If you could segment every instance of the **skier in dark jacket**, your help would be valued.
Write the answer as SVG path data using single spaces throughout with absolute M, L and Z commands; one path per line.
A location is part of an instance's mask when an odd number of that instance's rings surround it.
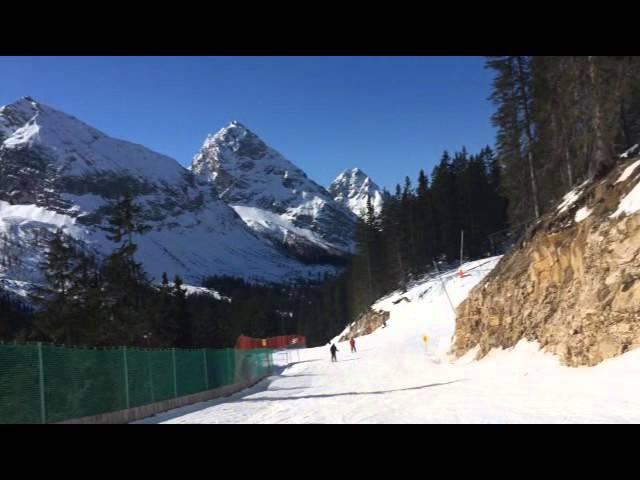
M 331 353 L 331 360 L 332 362 L 336 362 L 337 360 L 336 353 L 338 350 L 334 343 L 331 347 L 330 349 Z
M 356 353 L 356 343 L 354 338 L 351 338 L 350 341 L 351 351 L 352 353 Z

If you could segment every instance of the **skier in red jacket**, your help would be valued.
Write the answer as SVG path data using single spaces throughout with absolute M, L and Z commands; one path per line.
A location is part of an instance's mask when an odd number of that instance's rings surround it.
M 356 349 L 355 343 L 355 339 L 353 338 L 350 339 L 351 352 L 353 353 L 357 352 Z

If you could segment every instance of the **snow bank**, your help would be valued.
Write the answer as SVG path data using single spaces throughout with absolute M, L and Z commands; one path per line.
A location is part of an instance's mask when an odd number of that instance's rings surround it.
M 624 214 L 630 215 L 635 213 L 640 210 L 640 182 L 621 200 L 617 210 L 609 217 L 614 218 L 618 217 Z
M 638 166 L 640 166 L 640 160 L 638 160 L 625 169 L 621 175 L 615 183 L 616 184 L 623 182 L 629 178 L 633 173 Z
M 585 206 L 580 209 L 576 212 L 575 219 L 576 222 L 579 223 L 583 221 L 586 218 L 592 213 L 592 210 Z
M 231 298 L 222 295 L 215 290 L 203 287 L 183 284 L 181 288 L 186 289 L 187 295 L 195 295 L 197 294 L 210 296 L 218 300 L 224 300 L 231 303 Z M 174 284 L 170 282 L 170 285 L 173 286 Z

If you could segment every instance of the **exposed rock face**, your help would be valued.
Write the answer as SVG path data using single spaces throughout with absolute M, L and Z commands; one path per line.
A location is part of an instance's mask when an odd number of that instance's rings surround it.
M 361 336 L 367 335 L 379 328 L 385 325 L 386 321 L 390 318 L 390 313 L 387 311 L 381 311 L 370 309 L 359 317 L 356 321 L 351 324 L 349 331 L 340 337 L 339 341 L 344 341 Z
M 456 336 L 452 352 L 459 356 L 478 345 L 480 358 L 496 347 L 509 348 L 522 339 L 538 341 L 545 350 L 558 354 L 564 363 L 570 366 L 592 365 L 640 346 L 640 211 L 640 162 L 637 158 L 620 165 L 604 180 L 595 184 L 585 184 L 567 195 L 561 205 L 540 220 L 513 251 L 506 255 L 488 277 L 474 289 L 457 310 Z

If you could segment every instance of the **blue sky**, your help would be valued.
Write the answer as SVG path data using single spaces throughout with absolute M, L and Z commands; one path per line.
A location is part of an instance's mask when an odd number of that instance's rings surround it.
M 453 152 L 465 145 L 470 152 L 494 143 L 494 132 L 490 124 L 491 106 L 488 99 L 492 75 L 483 68 L 483 57 L 0 57 L 0 106 L 27 95 L 75 116 L 109 135 L 142 144 L 188 165 L 208 133 L 217 131 L 232 120 L 238 120 L 304 170 L 312 178 L 325 186 L 344 169 L 358 166 L 366 172 L 379 184 L 391 189 L 408 175 L 414 180 L 421 167 L 429 173 L 445 148 Z

